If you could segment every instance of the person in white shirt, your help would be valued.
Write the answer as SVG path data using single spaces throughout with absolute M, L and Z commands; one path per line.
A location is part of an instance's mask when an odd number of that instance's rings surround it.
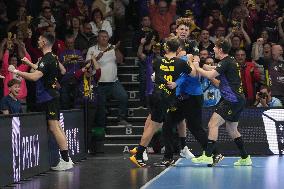
M 258 91 L 256 95 L 256 99 L 255 106 L 258 107 L 281 107 L 283 106 L 281 102 L 278 98 L 274 97 L 271 96 L 271 92 L 270 88 L 266 86 L 262 86 L 259 92 Z
M 96 127 L 105 127 L 105 107 L 107 98 L 112 97 L 119 101 L 119 110 L 118 121 L 119 119 L 118 125 L 128 126 L 126 127 L 132 126 L 126 120 L 128 105 L 128 97 L 127 93 L 121 84 L 118 80 L 117 73 L 117 63 L 122 63 L 123 57 L 121 53 L 115 45 L 115 47 L 109 44 L 109 36 L 107 31 L 103 30 L 98 32 L 98 44 L 90 48 L 87 53 L 86 60 L 87 61 L 91 60 L 92 56 L 95 56 L 99 65 L 101 69 L 101 76 L 99 81 L 97 90 L 98 100 L 97 111 L 95 119 L 96 119 Z
M 104 30 L 108 32 L 109 37 L 113 37 L 112 36 L 113 33 L 112 28 L 109 21 L 105 20 L 104 20 L 102 11 L 99 9 L 97 8 L 93 10 L 92 15 L 92 20 L 94 20 L 90 22 L 90 23 L 92 27 L 92 33 L 94 33 L 96 37 L 97 35 L 98 37 L 98 33 L 100 30 Z

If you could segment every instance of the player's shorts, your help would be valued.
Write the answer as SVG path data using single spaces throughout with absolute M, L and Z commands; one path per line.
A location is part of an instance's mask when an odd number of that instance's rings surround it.
M 244 108 L 246 103 L 244 98 L 238 98 L 239 102 L 234 103 L 223 99 L 218 105 L 216 109 L 215 108 L 215 112 L 221 116 L 224 120 L 232 122 L 238 122 L 239 120 L 240 115 Z
M 157 92 L 153 92 L 153 94 L 149 96 L 148 101 L 149 110 L 151 115 L 151 120 L 155 122 L 162 123 L 165 121 L 165 118 L 168 110 L 171 106 L 171 98 L 170 98 L 162 93 L 155 91 Z
M 57 97 L 51 100 L 40 104 L 40 110 L 46 112 L 46 119 L 49 120 L 60 120 L 60 105 L 59 98 Z

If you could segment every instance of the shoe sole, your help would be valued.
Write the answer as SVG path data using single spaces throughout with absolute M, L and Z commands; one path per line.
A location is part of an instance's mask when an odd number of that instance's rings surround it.
M 129 158 L 131 162 L 137 166 L 138 168 L 142 168 L 143 167 L 139 164 L 134 156 L 132 156 Z
M 224 156 L 222 156 L 222 158 L 217 161 L 219 162 L 215 162 L 214 164 L 214 162 L 211 164 L 207 164 L 207 167 L 213 167 L 217 165 L 218 163 L 224 159 Z
M 64 169 L 57 169 L 53 167 L 51 167 L 51 170 L 56 171 L 63 171 L 68 170 L 73 168 L 73 165 L 69 167 Z

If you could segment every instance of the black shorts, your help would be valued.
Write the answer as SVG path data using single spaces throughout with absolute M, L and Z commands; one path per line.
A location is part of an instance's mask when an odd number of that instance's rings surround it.
M 163 123 L 165 120 L 166 115 L 168 110 L 171 106 L 172 102 L 171 98 L 167 96 L 162 93 L 156 92 L 153 93 L 153 94 L 149 96 L 148 103 L 149 109 L 151 116 L 151 120 L 159 123 Z
M 40 110 L 46 112 L 46 119 L 49 120 L 58 120 L 59 122 L 60 118 L 60 107 L 59 98 L 57 97 L 49 101 L 39 104 Z
M 232 122 L 238 122 L 239 120 L 240 115 L 245 106 L 245 99 L 241 98 L 238 98 L 239 102 L 235 103 L 233 103 L 223 99 L 218 105 L 216 109 L 215 108 L 215 112 L 221 116 L 224 120 Z

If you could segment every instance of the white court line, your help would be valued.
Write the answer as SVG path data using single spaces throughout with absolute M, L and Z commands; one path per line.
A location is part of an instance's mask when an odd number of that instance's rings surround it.
M 174 167 L 172 166 L 170 166 L 167 168 L 158 175 L 152 179 L 140 188 L 141 189 L 145 189 L 150 185 L 164 174 L 170 170 L 170 168 Z M 179 158 L 175 163 L 176 166 L 178 164 L 181 159 L 182 161 L 182 158 Z

